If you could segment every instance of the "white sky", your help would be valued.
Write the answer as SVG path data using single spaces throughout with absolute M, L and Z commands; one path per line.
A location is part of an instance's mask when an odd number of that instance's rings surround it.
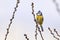
M 34 4 L 35 7 L 34 8 L 36 14 L 40 9 L 42 11 L 44 18 L 43 29 L 44 27 L 44 32 L 42 32 L 43 36 L 45 40 L 57 40 L 54 38 L 53 37 L 50 33 L 48 29 L 49 26 L 52 30 L 53 30 L 55 27 L 60 34 L 59 30 L 60 32 L 60 16 L 58 12 L 56 11 L 56 7 L 52 0 L 32 0 L 34 1 L 30 0 L 21 0 L 18 8 L 17 7 L 17 11 L 15 17 L 11 26 L 9 34 L 7 40 L 26 40 L 24 36 L 25 32 L 27 34 L 30 39 L 31 40 L 33 40 L 35 36 L 34 37 L 35 33 L 35 22 L 33 21 L 33 17 L 31 13 L 32 12 L 31 7 L 31 3 L 34 2 L 35 6 Z M 0 0 L 0 40 L 4 40 L 4 39 L 6 32 L 6 28 L 7 28 L 11 17 L 13 13 L 16 2 L 16 0 Z M 38 39 L 40 40 L 41 38 L 38 32 Z M 60 0 L 57 0 L 57 1 L 59 4 L 60 5 L 59 1 L 60 3 Z

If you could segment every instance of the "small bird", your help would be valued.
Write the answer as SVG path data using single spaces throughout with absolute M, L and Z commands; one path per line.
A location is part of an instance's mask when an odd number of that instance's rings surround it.
M 40 26 L 42 31 L 44 31 L 42 26 L 43 22 L 43 16 L 41 11 L 39 10 L 37 14 L 36 12 L 36 20 L 37 22 Z

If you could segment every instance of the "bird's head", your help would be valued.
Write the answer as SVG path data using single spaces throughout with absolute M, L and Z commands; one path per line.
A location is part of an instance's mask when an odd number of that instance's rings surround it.
M 39 9 L 38 13 L 35 14 L 37 15 L 42 15 L 42 13 Z

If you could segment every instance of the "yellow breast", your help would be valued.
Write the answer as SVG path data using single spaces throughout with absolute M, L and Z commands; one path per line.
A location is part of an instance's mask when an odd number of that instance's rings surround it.
M 36 15 L 36 19 L 39 24 L 42 25 L 43 21 L 43 16 L 39 16 L 41 15 L 37 16 Z

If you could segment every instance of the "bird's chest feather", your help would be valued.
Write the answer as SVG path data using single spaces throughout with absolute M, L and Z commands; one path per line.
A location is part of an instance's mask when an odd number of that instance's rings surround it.
M 42 16 L 37 16 L 37 21 L 42 21 L 43 16 L 42 18 Z
M 43 20 L 42 21 L 43 17 L 44 16 L 37 16 L 37 22 L 41 24 L 42 24 Z

